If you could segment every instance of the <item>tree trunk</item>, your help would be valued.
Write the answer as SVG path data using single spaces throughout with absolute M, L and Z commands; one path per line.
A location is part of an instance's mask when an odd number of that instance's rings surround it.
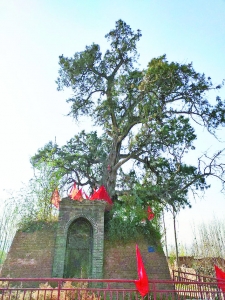
M 113 138 L 112 147 L 105 164 L 104 166 L 102 182 L 103 184 L 106 188 L 110 196 L 113 197 L 115 196 L 115 191 L 117 175 L 117 170 L 115 167 L 115 166 L 118 162 L 120 158 L 121 142 L 118 141 L 118 136 L 116 136 Z
M 164 209 L 162 213 L 163 221 L 164 232 L 165 238 L 165 243 L 166 255 L 167 261 L 168 259 L 168 254 L 167 239 L 167 235 L 165 223 L 164 213 Z
M 176 217 L 174 209 L 173 210 L 173 220 L 174 230 L 175 246 L 176 256 L 176 260 L 178 271 L 179 269 L 179 259 L 178 248 L 177 239 L 176 224 Z

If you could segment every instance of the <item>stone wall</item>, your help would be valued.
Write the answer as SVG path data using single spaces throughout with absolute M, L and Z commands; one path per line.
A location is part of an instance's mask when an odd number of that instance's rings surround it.
M 55 250 L 53 268 L 52 277 L 63 277 L 66 250 L 67 236 L 68 231 L 69 227 L 76 219 L 80 218 L 84 218 L 89 221 L 93 228 L 93 238 L 92 261 L 92 278 L 102 278 L 103 261 L 104 233 L 104 213 L 106 202 L 104 201 L 97 201 L 83 200 L 82 202 L 74 201 L 69 198 L 65 198 L 61 200 L 60 206 L 59 221 L 55 246 Z

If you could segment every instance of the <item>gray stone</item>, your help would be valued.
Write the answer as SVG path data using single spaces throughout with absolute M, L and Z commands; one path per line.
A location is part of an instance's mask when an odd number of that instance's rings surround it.
M 92 267 L 91 278 L 103 278 L 103 264 L 104 230 L 104 214 L 106 202 L 102 200 L 96 201 L 85 200 L 81 201 L 75 201 L 68 198 L 63 198 L 60 204 L 59 216 L 59 220 L 56 238 L 54 258 L 53 265 L 52 273 L 52 277 L 58 277 L 62 278 L 64 276 L 65 260 L 67 243 L 67 239 L 68 231 L 71 225 L 74 222 L 80 218 L 85 219 L 90 222 L 93 230 L 92 257 Z

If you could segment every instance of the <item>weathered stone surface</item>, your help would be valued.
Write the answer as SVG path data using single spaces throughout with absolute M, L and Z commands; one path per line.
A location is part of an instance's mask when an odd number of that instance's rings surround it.
M 93 239 L 92 262 L 92 278 L 102 278 L 103 267 L 104 227 L 104 214 L 106 202 L 104 201 L 97 201 L 83 200 L 82 202 L 74 201 L 69 198 L 64 198 L 60 204 L 59 220 L 57 233 L 55 245 L 55 250 L 53 266 L 52 277 L 63 277 L 64 273 L 65 257 L 66 252 L 67 234 L 70 226 L 76 219 L 83 218 L 89 221 L 92 226 L 93 230 Z

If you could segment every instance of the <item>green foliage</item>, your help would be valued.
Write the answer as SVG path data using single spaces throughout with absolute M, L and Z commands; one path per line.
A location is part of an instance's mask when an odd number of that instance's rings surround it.
M 100 185 L 104 185 L 115 202 L 120 201 L 127 212 L 127 206 L 121 197 L 122 191 L 130 197 L 135 197 L 135 202 L 132 207 L 138 206 L 138 198 L 142 199 L 143 207 L 147 205 L 149 199 L 156 201 L 163 205 L 169 205 L 176 211 L 190 204 L 188 197 L 188 191 L 203 190 L 207 188 L 206 177 L 215 176 L 224 182 L 224 164 L 217 162 L 222 151 L 218 151 L 211 158 L 207 155 L 201 157 L 196 164 L 190 165 L 185 164 L 185 154 L 195 149 L 194 143 L 197 137 L 192 123 L 204 127 L 215 136 L 217 127 L 225 125 L 225 102 L 216 96 L 216 104 L 212 105 L 207 98 L 210 91 L 220 89 L 223 84 L 214 86 L 210 77 L 195 71 L 192 64 L 183 64 L 168 61 L 165 55 L 151 59 L 145 70 L 139 70 L 137 62 L 138 56 L 136 45 L 141 36 L 140 30 L 134 31 L 123 20 L 118 20 L 114 29 L 105 36 L 110 46 L 103 55 L 98 44 L 86 46 L 85 51 L 77 52 L 70 58 L 60 55 L 59 60 L 59 76 L 57 80 L 58 90 L 71 89 L 73 95 L 66 101 L 71 105 L 69 115 L 78 120 L 83 116 L 101 128 L 101 135 L 94 132 L 87 133 L 83 131 L 75 136 L 63 147 L 51 142 L 42 148 L 32 157 L 31 162 L 35 169 L 39 170 L 43 165 L 48 167 L 51 172 L 52 178 L 56 178 L 62 189 L 67 189 L 72 182 L 77 182 L 79 186 L 89 186 L 90 190 Z M 134 185 L 136 185 L 135 196 L 133 192 Z M 114 222 L 120 222 L 114 218 Z
M 168 262 L 171 268 L 175 268 L 177 264 L 176 259 L 176 251 L 175 247 L 172 247 L 169 252 L 168 255 Z M 183 257 L 188 256 L 188 249 L 183 245 L 179 245 L 178 250 L 179 257 Z
M 134 240 L 138 241 L 143 240 L 147 241 L 151 244 L 155 245 L 159 245 L 161 237 L 160 231 L 158 225 L 159 223 L 155 220 L 150 222 L 147 218 L 147 208 L 144 209 L 142 205 L 131 205 L 127 203 L 120 204 L 115 202 L 113 209 L 109 212 L 109 216 L 106 216 L 106 223 L 105 230 L 106 238 L 112 242 L 126 242 Z
M 17 230 L 21 230 L 27 232 L 31 232 L 53 226 L 58 217 L 58 212 L 51 203 L 51 198 L 53 190 L 57 187 L 57 177 L 51 172 L 50 167 L 41 163 L 39 169 L 36 173 L 33 179 L 32 179 L 18 191 L 13 192 L 5 202 L 2 208 L 2 214 L 0 214 L 0 250 L 3 253 L 7 253 Z M 1 259 L 1 252 L 0 254 L 0 261 Z
M 67 144 L 60 148 L 57 144 L 49 143 L 36 155 L 31 159 L 31 163 L 39 170 L 43 168 L 43 166 L 49 166 L 49 175 L 52 180 L 56 178 L 60 180 L 60 185 L 63 186 L 67 184 L 71 184 L 77 175 L 77 182 L 88 181 L 91 187 L 95 187 L 96 181 L 100 181 L 103 174 L 103 166 L 109 151 L 109 146 L 106 140 L 98 137 L 96 132 L 85 133 L 85 131 L 81 131 L 78 135 L 76 135 L 67 142 Z M 53 180 L 53 186 L 55 184 Z
M 43 220 L 35 221 L 27 220 L 27 222 L 22 222 L 19 227 L 19 230 L 23 232 L 30 232 L 41 231 L 47 229 L 51 229 L 55 228 L 56 231 L 58 223 L 58 218 L 55 218 L 55 220 L 51 219 L 53 220 L 47 221 Z
M 5 257 L 5 255 L 8 251 L 17 229 L 18 219 L 19 219 L 17 206 L 11 197 L 4 202 L 4 203 L 0 210 L 0 262 L 1 260 L 2 262 Z
M 57 176 L 53 176 L 52 169 L 48 166 L 40 162 L 40 167 L 36 172 L 34 178 L 29 181 L 28 185 L 23 188 L 12 197 L 14 200 L 14 206 L 16 211 L 19 218 L 17 223 L 18 229 L 27 228 L 28 224 L 32 224 L 32 228 L 36 223 L 38 227 L 41 222 L 48 222 L 54 220 L 57 216 L 58 213 L 51 203 L 51 197 L 54 190 L 58 185 L 58 181 Z
M 5 259 L 6 259 L 6 254 L 8 253 L 4 252 L 6 251 L 0 250 L 0 265 L 3 264 Z
M 171 251 L 170 251 L 168 259 L 169 261 L 168 262 L 170 267 L 173 268 L 175 266 L 176 262 L 176 253 L 174 249 Z

